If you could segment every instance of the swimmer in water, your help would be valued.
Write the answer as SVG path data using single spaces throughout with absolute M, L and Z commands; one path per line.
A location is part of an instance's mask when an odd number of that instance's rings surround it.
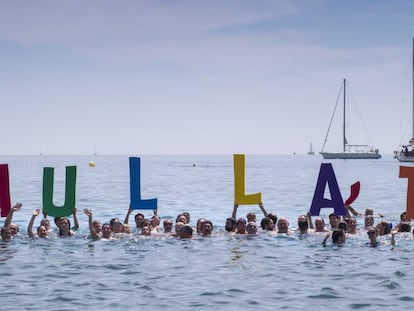
M 84 211 L 87 216 L 88 216 L 90 233 L 93 240 L 97 240 L 102 238 L 107 239 L 112 239 L 112 235 L 111 228 L 110 224 L 106 223 L 102 225 L 100 234 L 99 232 L 98 234 L 95 228 L 97 223 L 100 223 L 98 222 L 94 222 L 92 218 L 92 211 L 89 209 L 85 208 Z
M 32 230 L 35 218 L 40 214 L 40 209 L 38 208 L 33 211 L 32 216 L 29 222 L 27 230 L 28 234 L 28 235 L 30 238 L 34 238 L 35 236 Z M 37 237 L 42 238 L 46 238 L 47 236 L 47 230 L 45 227 L 45 226 L 40 225 L 37 229 Z

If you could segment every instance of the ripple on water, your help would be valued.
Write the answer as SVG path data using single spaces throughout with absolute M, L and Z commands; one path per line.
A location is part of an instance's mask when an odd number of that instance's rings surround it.
M 349 305 L 351 309 L 359 309 L 366 308 L 371 306 L 371 304 L 365 303 L 353 303 Z
M 220 292 L 204 292 L 199 295 L 201 296 L 220 296 L 224 295 Z
M 308 295 L 309 298 L 316 299 L 336 299 L 343 298 L 332 288 L 328 287 L 324 287 L 322 288 L 321 289 L 321 293 L 317 295 Z
M 406 275 L 405 273 L 398 270 L 395 272 L 394 271 L 394 275 L 400 277 L 402 277 Z
M 244 294 L 249 292 L 240 289 L 234 288 L 233 288 L 226 291 L 230 294 Z
M 397 282 L 389 280 L 385 280 L 379 283 L 379 285 L 380 287 L 384 287 L 388 289 L 397 289 L 401 287 L 401 285 Z
M 398 298 L 398 300 L 403 301 L 414 301 L 414 297 L 408 296 L 402 296 Z

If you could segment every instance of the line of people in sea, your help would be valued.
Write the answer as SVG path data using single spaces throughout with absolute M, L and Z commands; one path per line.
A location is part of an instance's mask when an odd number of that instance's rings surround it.
M 283 217 L 278 218 L 276 214 L 268 213 L 263 204 L 259 203 L 259 207 L 263 214 L 259 225 L 256 213 L 252 212 L 247 213 L 246 217 L 237 217 L 238 204 L 234 205 L 232 216 L 225 220 L 224 230 L 214 230 L 213 222 L 205 218 L 199 218 L 194 228 L 190 223 L 190 212 L 184 212 L 177 215 L 175 221 L 171 218 L 164 218 L 162 222 L 157 209 L 153 210 L 153 215 L 147 219 L 142 212 L 137 212 L 134 217 L 135 227 L 131 228 L 129 221 L 130 216 L 134 210 L 129 208 L 123 222 L 118 218 L 113 218 L 108 222 L 103 223 L 98 220 L 94 220 L 92 210 L 85 208 L 84 213 L 88 218 L 89 231 L 88 238 L 95 240 L 117 240 L 133 236 L 163 236 L 181 239 L 190 239 L 198 237 L 208 237 L 223 233 L 240 236 L 254 236 L 262 234 L 275 235 L 298 235 L 302 236 L 314 234 L 322 236 L 322 246 L 332 245 L 343 246 L 348 236 L 368 236 L 367 246 L 374 247 L 383 244 L 395 245 L 396 235 L 400 233 L 411 234 L 411 221 L 406 217 L 406 213 L 402 212 L 400 216 L 400 222 L 394 226 L 383 218 L 385 217 L 381 214 L 374 215 L 373 209 L 367 208 L 364 214 L 357 211 L 349 205 L 345 205 L 346 215 L 340 216 L 333 213 L 329 214 L 329 229 L 326 225 L 324 218 L 319 216 L 313 219 L 310 213 L 298 216 L 296 228 L 291 229 L 288 220 Z M 55 228 L 53 229 L 46 213 L 37 208 L 33 211 L 27 227 L 27 237 L 32 238 L 46 239 L 56 237 L 71 237 L 78 235 L 79 225 L 76 207 L 72 212 L 74 224 L 72 228 L 69 217 L 54 217 Z M 22 203 L 16 203 L 10 210 L 1 229 L 1 240 L 5 243 L 24 236 L 20 231 L 19 225 L 12 222 L 14 213 L 22 208 Z M 44 214 L 35 233 L 33 231 L 34 222 L 40 214 Z M 364 225 L 358 227 L 357 221 L 358 217 L 364 217 Z M 379 220 L 375 225 L 375 220 L 378 216 Z

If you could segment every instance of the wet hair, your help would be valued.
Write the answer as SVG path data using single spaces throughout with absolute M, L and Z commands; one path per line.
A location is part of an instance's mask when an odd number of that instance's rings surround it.
M 201 233 L 200 230 L 202 230 L 202 223 L 206 222 L 205 221 L 205 218 L 199 218 L 197 221 L 196 225 L 196 229 L 197 233 L 201 234 L 199 233 Z
M 157 215 L 153 215 L 151 218 L 151 221 L 153 221 L 158 218 L 158 219 L 161 224 L 161 217 Z
M 176 222 L 179 222 L 180 221 L 180 217 L 185 217 L 187 223 L 188 218 L 182 213 L 180 214 L 178 214 L 176 218 Z
M 334 217 L 338 219 L 339 219 L 339 216 L 334 213 L 330 213 L 328 217 L 329 218 Z
M 225 230 L 229 232 L 232 232 L 236 224 L 236 220 L 232 217 L 228 217 L 226 220 Z M 227 221 L 231 221 L 232 225 L 231 228 L 227 226 Z
M 138 213 L 134 216 L 135 220 L 136 220 L 138 216 L 141 216 L 144 220 L 145 216 L 141 213 Z
M 110 230 L 111 228 L 111 227 L 109 223 L 104 223 L 103 225 L 102 223 L 101 230 L 106 226 L 109 226 Z M 111 229 L 111 231 L 112 231 L 112 230 Z
M 50 222 L 47 218 L 43 218 L 40 223 L 43 227 L 45 223 L 49 223 L 49 227 L 50 226 Z
M 382 230 L 382 234 L 384 235 L 388 235 L 387 234 L 391 233 L 391 228 L 390 224 L 386 221 L 381 221 L 379 225 Z
M 410 232 L 411 230 L 411 226 L 410 222 L 402 222 L 400 225 L 400 230 L 398 231 L 403 232 Z
M 167 222 L 172 224 L 173 223 L 172 219 L 168 218 L 167 218 L 163 220 L 163 224 L 167 223 Z
M 69 219 L 65 217 L 61 217 L 60 220 L 60 224 L 63 222 L 61 221 L 67 220 L 68 224 L 69 231 L 70 233 L 71 225 L 70 221 Z M 61 225 L 59 227 L 59 236 L 63 236 L 62 235 Z
M 246 216 L 247 219 L 250 217 L 254 218 L 253 217 L 256 219 L 256 214 L 253 212 L 249 212 Z
M 275 214 L 269 213 L 267 217 L 268 217 L 273 220 L 273 223 L 276 224 L 278 219 L 277 215 Z
M 306 219 L 304 220 L 298 221 L 298 226 L 301 231 L 303 231 L 309 229 L 309 225 L 307 220 Z
M 406 212 L 402 212 L 400 215 L 400 220 L 402 220 L 406 218 Z
M 260 224 L 262 229 L 265 230 L 272 219 L 270 217 L 266 217 L 262 219 Z
M 365 216 L 372 215 L 373 215 L 374 212 L 372 208 L 366 208 L 365 211 Z
M 320 220 L 323 224 L 324 226 L 325 224 L 325 220 L 321 217 L 317 217 L 315 220 L 316 223 L 316 220 Z
M 62 217 L 55 217 L 54 219 L 54 223 L 57 225 L 62 219 Z
M 143 228 L 144 226 L 148 226 L 151 230 L 152 225 L 151 224 L 151 220 L 149 219 L 144 219 L 142 223 L 142 227 L 141 228 Z
M 191 222 L 190 221 L 190 213 L 188 212 L 183 212 L 182 215 L 184 215 L 187 219 L 187 223 Z
M 202 225 L 203 226 L 208 223 L 209 224 L 210 224 L 212 229 L 213 229 L 213 225 L 212 221 L 208 220 L 205 220 Z
M 343 221 L 341 221 L 338 225 L 338 229 L 340 230 L 347 231 L 347 223 Z
M 114 218 L 110 220 L 110 224 L 111 230 L 112 230 L 115 223 L 121 223 L 119 219 L 120 218 Z
M 179 237 L 182 238 L 183 236 L 188 237 L 192 237 L 193 231 L 192 227 L 190 225 L 186 224 L 182 226 L 179 231 Z
M 243 222 L 245 226 L 247 222 L 246 221 L 244 218 L 238 218 L 236 222 L 236 225 L 240 223 L 241 222 L 242 224 Z
M 339 238 L 344 236 L 344 232 L 341 230 L 334 230 L 332 233 L 332 239 L 333 243 L 338 243 L 338 240 Z

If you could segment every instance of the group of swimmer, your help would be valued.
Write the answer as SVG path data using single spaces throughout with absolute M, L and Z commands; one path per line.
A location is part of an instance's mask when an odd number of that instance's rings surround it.
M 297 234 L 301 235 L 314 234 L 323 234 L 322 246 L 326 246 L 330 237 L 332 245 L 342 246 L 345 242 L 346 237 L 366 233 L 369 240 L 367 246 L 375 247 L 383 243 L 395 244 L 395 235 L 400 232 L 411 232 L 411 224 L 404 211 L 400 216 L 400 222 L 393 229 L 391 224 L 383 219 L 383 215 L 379 214 L 380 221 L 375 225 L 374 210 L 367 208 L 364 215 L 358 212 L 350 206 L 345 206 L 348 215 L 338 216 L 333 213 L 329 214 L 329 221 L 330 229 L 326 228 L 324 219 L 318 216 L 313 220 L 310 213 L 297 217 L 297 228 L 291 231 L 287 218 L 279 218 L 274 214 L 268 213 L 264 207 L 263 203 L 258 203 L 264 217 L 260 220 L 260 228 L 258 228 L 255 212 L 249 212 L 244 219 L 236 216 L 239 205 L 234 205 L 232 216 L 227 218 L 225 222 L 225 232 L 229 234 L 253 236 L 262 233 L 284 235 Z M 123 222 L 118 218 L 111 219 L 107 224 L 93 219 L 93 212 L 85 207 L 84 212 L 88 219 L 90 238 L 94 240 L 116 240 L 133 234 L 144 236 L 159 235 L 175 237 L 181 239 L 191 239 L 196 235 L 203 237 L 214 235 L 212 221 L 204 218 L 198 219 L 194 228 L 190 225 L 190 215 L 187 211 L 177 215 L 174 225 L 172 218 L 165 218 L 162 223 L 156 208 L 150 218 L 145 218 L 144 214 L 139 212 L 135 214 L 135 229 L 130 229 L 129 218 L 133 210 L 129 208 Z M 41 213 L 41 209 L 35 209 L 27 227 L 27 234 L 29 238 L 67 237 L 76 235 L 75 231 L 79 229 L 76 207 L 72 212 L 74 224 L 72 228 L 68 217 L 54 217 L 56 228 L 52 230 L 47 214 L 43 211 L 43 215 L 35 235 L 33 227 L 35 220 Z M 1 238 L 5 243 L 21 235 L 18 225 L 12 222 L 14 213 L 22 208 L 22 203 L 16 203 L 10 210 L 1 230 Z M 364 216 L 364 228 L 357 229 L 357 216 Z M 390 237 L 389 241 L 378 237 Z

